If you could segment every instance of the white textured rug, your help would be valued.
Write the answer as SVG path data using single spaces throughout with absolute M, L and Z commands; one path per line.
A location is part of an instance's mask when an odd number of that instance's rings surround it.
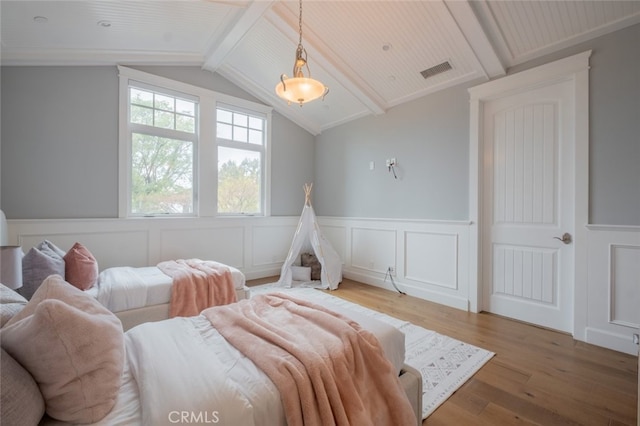
M 313 292 L 314 299 L 319 300 L 325 299 L 333 303 L 374 317 L 390 324 L 401 330 L 405 335 L 405 362 L 421 372 L 423 380 L 423 408 L 422 415 L 423 419 L 427 417 L 487 362 L 493 357 L 494 353 L 404 321 L 328 294 L 309 288 L 297 288 L 289 289 L 280 287 L 274 284 L 250 287 L 252 295 L 276 291 L 297 292 L 302 298 L 306 292 Z

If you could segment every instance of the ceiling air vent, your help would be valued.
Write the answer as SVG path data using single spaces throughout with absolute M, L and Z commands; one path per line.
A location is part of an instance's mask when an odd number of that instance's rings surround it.
M 452 69 L 452 68 L 451 64 L 447 61 L 429 68 L 422 71 L 420 73 L 425 79 L 447 71 Z

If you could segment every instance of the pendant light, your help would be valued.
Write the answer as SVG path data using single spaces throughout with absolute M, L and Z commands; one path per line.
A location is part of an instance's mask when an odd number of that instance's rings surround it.
M 329 90 L 326 86 L 319 81 L 312 78 L 309 68 L 307 58 L 307 53 L 302 44 L 302 0 L 299 1 L 299 41 L 296 52 L 296 56 L 293 69 L 293 76 L 289 78 L 284 73 L 280 77 L 280 83 L 276 86 L 275 90 L 278 96 L 286 100 L 290 105 L 293 101 L 300 104 L 301 108 L 304 103 L 306 103 L 322 97 L 323 100 Z M 306 67 L 307 77 L 303 74 Z

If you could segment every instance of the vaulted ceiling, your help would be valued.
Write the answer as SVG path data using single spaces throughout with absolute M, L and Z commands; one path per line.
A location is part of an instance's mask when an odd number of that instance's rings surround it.
M 382 114 L 391 107 L 470 80 L 491 79 L 504 75 L 509 67 L 584 41 L 640 22 L 640 1 L 556 1 L 374 0 L 303 0 L 303 44 L 307 51 L 312 76 L 329 87 L 329 93 L 323 101 L 314 101 L 301 107 L 296 104 L 289 105 L 275 95 L 274 88 L 283 72 L 291 76 L 298 38 L 299 2 L 262 0 L 228 0 L 58 1 L 4 0 L 0 3 L 1 25 L 1 60 L 3 65 L 67 65 L 130 64 L 195 65 L 220 74 L 314 134 L 362 116 Z M 421 72 L 433 67 L 440 72 L 425 79 Z

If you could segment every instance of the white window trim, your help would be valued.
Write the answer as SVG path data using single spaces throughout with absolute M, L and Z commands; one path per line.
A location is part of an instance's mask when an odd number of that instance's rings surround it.
M 199 99 L 198 128 L 198 145 L 193 152 L 196 157 L 194 183 L 194 215 L 198 217 L 217 217 L 217 169 L 216 110 L 217 104 L 222 103 L 260 113 L 266 115 L 265 153 L 263 201 L 263 216 L 270 216 L 271 199 L 271 123 L 272 107 L 216 92 L 211 90 L 122 66 L 118 66 L 119 78 L 119 155 L 118 214 L 120 218 L 135 217 L 129 216 L 130 204 L 131 166 L 129 128 L 128 124 L 129 116 L 128 112 L 129 104 L 128 98 L 129 81 L 133 80 L 140 83 L 147 84 L 193 96 Z M 203 163 L 204 159 L 212 159 L 215 167 L 206 167 Z M 203 182 L 211 182 L 214 188 L 201 186 Z M 228 214 L 220 217 L 229 217 Z

